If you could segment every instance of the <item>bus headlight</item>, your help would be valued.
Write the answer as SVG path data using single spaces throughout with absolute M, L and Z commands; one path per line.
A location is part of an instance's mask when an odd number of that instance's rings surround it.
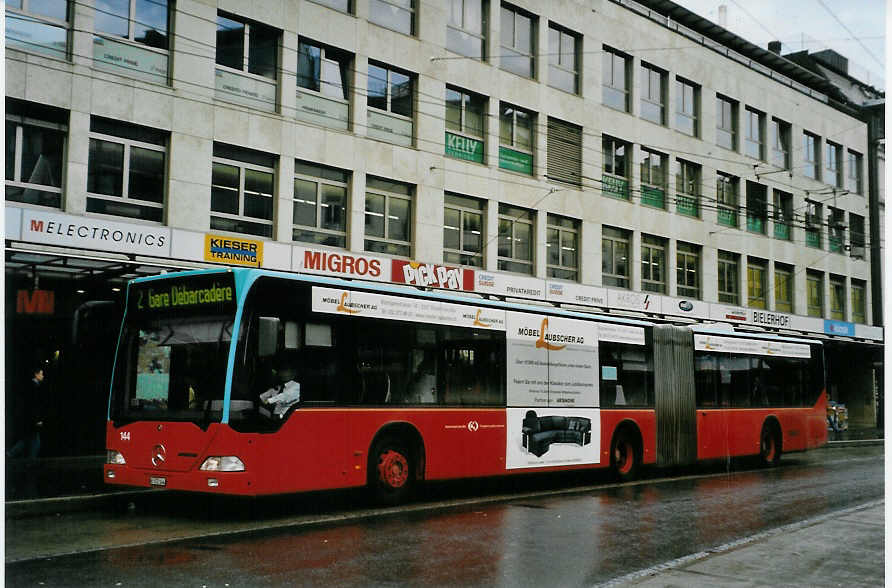
M 120 452 L 113 450 L 107 450 L 106 464 L 113 464 L 122 465 L 126 464 L 126 460 Z
M 208 471 L 217 471 L 226 472 L 245 471 L 245 466 L 241 459 L 235 456 L 213 456 L 206 459 L 201 466 L 199 470 Z

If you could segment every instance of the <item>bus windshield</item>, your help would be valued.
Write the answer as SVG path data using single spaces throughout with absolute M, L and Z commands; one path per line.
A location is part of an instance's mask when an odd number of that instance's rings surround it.
M 191 421 L 203 426 L 222 418 L 227 364 L 235 314 L 234 289 L 230 278 L 213 274 L 210 280 L 203 276 L 188 276 L 132 285 L 128 297 L 128 307 L 117 353 L 110 408 L 110 418 L 117 423 L 139 420 L 170 420 Z
M 232 329 L 232 318 L 219 316 L 157 318 L 126 325 L 121 342 L 112 401 L 112 419 L 116 421 L 149 420 L 189 420 L 201 423 L 221 419 L 226 366 Z

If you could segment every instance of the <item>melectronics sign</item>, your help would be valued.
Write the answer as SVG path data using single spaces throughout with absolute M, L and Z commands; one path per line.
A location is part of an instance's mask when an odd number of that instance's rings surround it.
M 157 256 L 170 256 L 171 229 L 147 225 L 132 224 L 25 209 L 22 215 L 21 238 L 25 241 L 54 245 L 87 248 L 124 253 L 142 254 Z

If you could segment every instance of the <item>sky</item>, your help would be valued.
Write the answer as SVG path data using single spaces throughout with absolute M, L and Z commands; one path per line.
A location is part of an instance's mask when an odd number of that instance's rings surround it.
M 769 41 L 778 40 L 782 41 L 782 54 L 803 50 L 818 51 L 829 48 L 849 59 L 849 74 L 882 90 L 885 86 L 886 50 L 885 39 L 887 20 L 886 0 L 673 0 L 678 4 L 714 22 L 719 24 L 719 5 L 727 6 L 727 21 L 724 28 L 765 49 Z

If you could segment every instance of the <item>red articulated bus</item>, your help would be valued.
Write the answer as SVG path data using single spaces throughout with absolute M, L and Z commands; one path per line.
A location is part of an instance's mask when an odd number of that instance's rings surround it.
M 238 495 L 267 495 L 368 485 L 382 503 L 402 501 L 422 481 L 592 468 L 612 468 L 621 479 L 632 479 L 643 464 L 670 466 L 733 456 L 758 455 L 767 466 L 777 463 L 782 453 L 815 448 L 827 443 L 823 350 L 819 341 L 735 332 L 730 328 L 679 326 L 399 287 L 250 269 L 223 269 L 176 273 L 131 281 L 116 358 L 108 412 L 106 483 Z

